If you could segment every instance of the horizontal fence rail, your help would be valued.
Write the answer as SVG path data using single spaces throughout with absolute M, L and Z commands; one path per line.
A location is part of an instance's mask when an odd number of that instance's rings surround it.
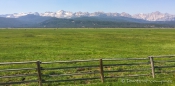
M 102 59 L 82 60 L 62 61 L 44 62 L 38 61 L 18 62 L 6 62 L 0 63 L 0 79 L 7 79 L 3 81 L 0 81 L 0 85 L 24 84 L 27 83 L 38 83 L 39 86 L 41 86 L 45 83 L 50 83 L 55 82 L 57 83 L 74 81 L 99 80 L 103 82 L 107 79 L 129 77 L 130 77 L 153 76 L 151 77 L 155 78 L 155 74 L 168 73 L 174 73 L 175 71 L 174 69 L 172 69 L 168 71 L 163 69 L 169 68 L 173 68 L 175 67 L 175 63 L 174 65 L 172 65 L 175 61 L 175 60 L 169 60 L 169 58 L 171 58 L 175 57 L 175 56 L 171 55 L 167 56 L 150 56 L 147 58 L 126 58 Z M 11 65 L 15 66 L 15 68 L 11 67 Z M 23 67 L 23 65 L 27 65 L 27 67 Z M 29 77 L 33 77 L 30 80 Z M 166 58 L 166 60 L 163 59 Z
M 6 62 L 0 63 L 0 65 L 5 65 L 18 64 L 25 64 L 36 63 L 38 61 L 30 61 L 28 62 Z

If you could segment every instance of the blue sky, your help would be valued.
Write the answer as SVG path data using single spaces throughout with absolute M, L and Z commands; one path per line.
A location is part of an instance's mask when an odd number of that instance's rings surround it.
M 26 12 L 24 13 L 33 12 L 38 12 L 42 13 L 47 11 L 54 12 L 61 10 L 69 11 L 74 12 L 82 11 L 83 12 L 94 12 L 98 11 L 109 12 L 117 12 L 119 13 L 124 12 L 132 14 L 141 13 L 148 13 L 158 11 L 165 13 L 175 14 L 175 0 L 0 0 L 0 14 L 6 14 L 15 13 Z

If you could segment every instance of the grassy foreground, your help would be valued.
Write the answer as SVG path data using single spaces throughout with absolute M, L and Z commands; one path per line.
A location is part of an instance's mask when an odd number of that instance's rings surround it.
M 171 55 L 175 54 L 175 29 L 134 29 L 130 28 L 130 29 L 123 28 L 121 29 L 0 29 L 0 62 L 4 62 L 27 61 L 34 61 L 38 60 L 42 61 L 69 60 L 96 59 L 99 58 L 122 58 L 133 57 L 137 58 L 142 57 L 147 57 L 153 55 L 155 56 L 160 55 Z M 105 83 L 104 86 L 123 85 L 123 83 Z M 171 84 L 162 84 L 168 86 L 174 86 Z M 99 85 L 103 85 L 101 84 L 94 84 L 95 86 Z M 149 82 L 145 85 L 151 85 Z M 131 84 L 125 83 L 127 86 Z M 156 85 L 158 86 L 160 84 L 160 83 Z
M 2 62 L 13 61 L 24 61 L 39 60 L 43 61 L 64 60 L 89 59 L 102 58 L 116 58 L 121 57 L 119 58 L 132 57 L 146 57 L 152 55 L 170 55 L 174 54 L 175 48 L 175 39 L 174 37 L 175 33 L 175 29 L 2 29 L 4 30 L 0 30 L 0 61 Z

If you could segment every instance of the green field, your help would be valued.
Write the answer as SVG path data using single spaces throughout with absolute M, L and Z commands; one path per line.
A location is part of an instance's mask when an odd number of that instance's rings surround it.
M 76 28 L 70 29 L 55 29 L 49 28 L 51 29 L 0 29 L 0 62 L 9 62 L 30 61 L 34 61 L 38 60 L 43 61 L 48 61 L 79 60 L 88 59 L 111 58 L 129 58 L 127 57 L 136 58 L 147 58 L 148 56 L 169 55 L 175 55 L 175 29 L 163 29 L 139 28 L 135 29 L 135 28 L 105 29 L 106 28 L 98 29 L 80 29 L 82 28 L 74 29 Z M 116 83 L 105 83 L 104 86 L 108 85 L 109 86 L 117 85 Z M 168 86 L 173 86 L 173 84 L 162 84 Z M 118 85 L 124 85 L 122 83 L 118 83 Z M 151 84 L 146 84 L 149 85 Z

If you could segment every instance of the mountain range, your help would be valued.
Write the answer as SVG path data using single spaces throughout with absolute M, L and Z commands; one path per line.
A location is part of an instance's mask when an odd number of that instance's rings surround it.
M 119 17 L 119 16 L 131 18 L 141 19 L 149 21 L 175 21 L 175 15 L 173 15 L 166 13 L 162 13 L 158 11 L 146 14 L 142 13 L 131 15 L 127 13 L 124 12 L 120 13 L 112 13 L 96 12 L 92 13 L 86 12 L 74 12 L 74 13 L 72 12 L 61 10 L 56 12 L 52 12 L 38 13 L 39 12 L 31 13 L 33 12 L 25 13 L 20 13 L 8 14 L 4 14 L 0 15 L 0 17 L 13 18 L 18 18 L 22 16 L 25 16 L 31 14 L 41 16 L 49 17 L 64 18 L 68 18 L 83 17 L 98 17 L 96 16 L 101 17 Z
M 124 13 L 112 13 L 96 12 L 92 13 L 86 12 L 72 12 L 61 10 L 56 12 L 52 12 L 38 13 L 39 12 L 31 13 L 20 13 L 8 14 L 4 14 L 0 15 L 0 26 L 1 28 L 16 27 L 48 27 L 46 28 L 52 27 L 56 28 L 63 27 L 87 27 L 129 27 L 175 27 L 175 15 L 170 15 L 172 14 L 158 12 L 158 11 L 146 14 L 143 13 L 131 15 L 127 13 L 123 12 Z

